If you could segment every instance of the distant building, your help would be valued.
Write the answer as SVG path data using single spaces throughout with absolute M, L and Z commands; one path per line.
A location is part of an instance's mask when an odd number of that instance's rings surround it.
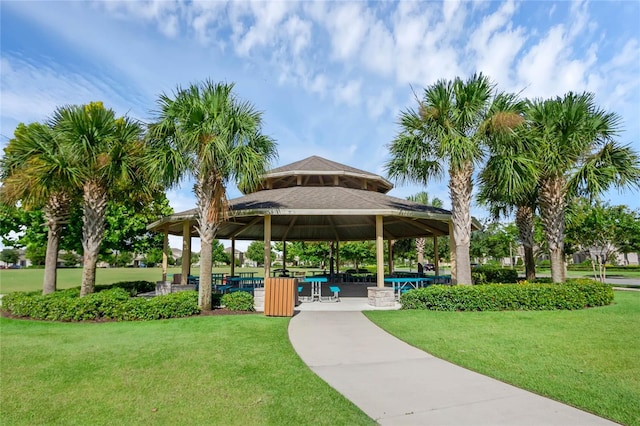
M 237 249 L 236 248 L 233 258 L 238 259 L 238 263 L 242 266 L 250 266 L 254 267 L 257 266 L 254 262 L 247 259 L 245 263 L 245 253 Z M 231 255 L 231 247 L 227 247 L 226 249 L 225 247 L 225 252 L 230 255 Z

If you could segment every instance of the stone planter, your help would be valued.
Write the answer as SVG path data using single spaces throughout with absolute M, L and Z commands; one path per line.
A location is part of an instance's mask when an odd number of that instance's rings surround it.
M 396 302 L 394 293 L 393 288 L 387 287 L 368 287 L 368 301 L 369 305 L 377 307 L 395 307 Z
M 156 295 L 164 295 L 172 293 L 172 283 L 169 281 L 157 281 L 156 284 Z

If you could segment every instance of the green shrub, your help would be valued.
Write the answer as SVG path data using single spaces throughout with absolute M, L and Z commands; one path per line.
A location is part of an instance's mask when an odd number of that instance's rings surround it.
M 565 284 L 541 284 L 524 282 L 520 284 L 490 284 L 478 286 L 443 286 L 437 285 L 409 291 L 401 296 L 400 301 L 403 309 L 422 309 L 444 311 L 549 310 L 561 309 L 566 310 L 572 310 L 590 307 L 608 305 L 613 301 L 613 292 L 611 287 L 589 279 L 571 280 Z
M 131 296 L 135 296 L 141 293 L 145 293 L 155 291 L 155 283 L 148 281 L 125 281 L 107 285 L 95 285 L 95 292 L 98 292 L 114 288 L 121 288 L 127 290 Z
M 225 306 L 228 309 L 234 311 L 254 311 L 254 299 L 253 295 L 247 292 L 241 291 L 232 293 L 224 294 L 221 299 L 221 304 Z
M 538 266 L 542 268 L 550 268 L 551 264 L 550 260 L 542 260 L 538 262 Z
M 182 292 L 151 298 L 130 297 L 130 291 L 115 286 L 114 288 L 93 293 L 81 298 L 77 288 L 60 291 L 47 295 L 42 295 L 38 292 L 27 293 L 17 292 L 4 296 L 2 308 L 16 316 L 42 320 L 61 321 L 106 320 L 148 320 L 181 317 L 198 314 L 200 311 L 198 307 L 198 294 L 193 291 Z
M 502 268 L 484 265 L 473 269 L 472 274 L 473 284 L 496 283 L 518 283 L 518 274 L 517 270 L 509 268 Z M 477 278 L 480 281 L 476 281 Z
M 486 275 L 482 272 L 475 270 L 477 269 L 472 269 L 471 275 L 472 277 L 472 282 L 474 285 L 485 284 L 487 283 L 487 280 Z

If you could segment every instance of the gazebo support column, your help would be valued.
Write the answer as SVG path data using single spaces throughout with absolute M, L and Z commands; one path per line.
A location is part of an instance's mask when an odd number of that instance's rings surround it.
M 270 277 L 271 252 L 271 215 L 265 215 L 264 218 L 264 273 L 265 279 Z
M 393 290 L 393 288 L 384 286 L 384 252 L 383 229 L 383 217 L 380 215 L 376 215 L 376 261 L 377 283 L 377 287 L 368 287 L 368 303 L 373 306 L 382 307 L 391 307 L 395 306 L 395 296 Z
M 180 283 L 182 285 L 188 285 L 188 276 L 190 275 L 191 255 L 191 242 L 190 223 L 188 220 L 183 223 L 183 236 L 182 259 L 182 271 Z
M 439 261 L 438 240 L 438 236 L 434 235 L 433 239 L 434 249 L 434 269 L 435 275 L 439 275 Z
M 231 239 L 231 255 L 230 274 L 231 276 L 235 276 L 235 239 Z
M 383 228 L 383 217 L 380 215 L 376 215 L 376 263 L 377 283 L 377 287 L 382 288 L 384 287 L 384 251 Z
M 283 256 L 282 265 L 283 273 L 286 273 L 283 271 L 286 271 L 286 260 L 287 248 L 287 244 L 286 240 L 284 241 L 283 242 Z
M 453 225 L 451 221 L 449 223 L 450 253 L 451 277 L 451 284 L 457 284 L 457 280 L 456 275 L 457 275 L 456 260 L 456 244 L 454 236 Z
M 162 260 L 162 281 L 167 281 L 168 259 L 168 254 L 167 254 L 169 246 L 168 239 L 168 225 L 166 225 L 164 231 L 163 247 Z
M 394 269 L 393 252 L 393 248 L 394 242 L 393 240 L 389 240 L 387 241 L 388 249 L 388 255 L 389 275 L 393 274 L 395 267 Z

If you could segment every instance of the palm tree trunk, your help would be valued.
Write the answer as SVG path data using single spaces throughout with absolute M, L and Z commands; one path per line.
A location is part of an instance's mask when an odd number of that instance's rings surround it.
M 57 288 L 57 264 L 59 244 L 63 227 L 62 222 L 67 218 L 70 202 L 69 198 L 64 192 L 51 195 L 44 209 L 44 213 L 48 230 L 48 235 L 45 262 L 43 285 L 43 294 L 47 294 L 54 293 Z
M 529 206 L 524 205 L 522 206 L 518 206 L 515 218 L 519 233 L 520 242 L 523 244 L 525 257 L 525 270 L 526 280 L 529 281 L 535 280 L 536 276 L 535 263 L 535 259 L 533 250 L 534 242 L 534 224 L 533 209 Z
M 450 176 L 449 187 L 452 204 L 452 218 L 456 260 L 456 284 L 472 285 L 470 258 L 471 215 L 470 210 L 472 185 L 471 181 L 473 170 L 473 163 L 467 162 L 461 169 L 456 171 L 450 170 Z
M 198 299 L 198 304 L 201 310 L 212 310 L 212 244 L 213 238 L 206 238 L 201 235 L 201 247 L 200 270 L 199 292 Z M 203 234 L 213 234 L 207 230 Z
M 43 294 L 47 294 L 54 293 L 57 288 L 57 265 L 58 251 L 62 227 L 56 222 L 49 225 L 45 261 L 43 288 Z
M 221 209 L 216 204 L 216 200 L 220 200 L 224 199 L 224 188 L 214 173 L 203 176 L 198 176 L 194 190 L 197 198 L 198 220 L 198 230 L 201 240 L 200 270 L 199 293 L 198 303 L 201 310 L 211 310 L 212 306 L 212 246 L 217 230 L 220 219 Z
M 543 223 L 550 256 L 551 266 L 551 274 L 553 282 L 564 282 L 564 257 L 563 253 L 564 245 L 564 240 L 565 218 L 564 211 L 566 203 L 565 200 L 565 187 L 563 177 L 554 177 L 542 180 L 540 188 L 540 204 L 541 218 Z
M 96 268 L 100 246 L 104 236 L 105 222 L 105 217 L 107 205 L 107 194 L 106 189 L 96 182 L 90 181 L 84 185 L 83 192 L 83 239 L 82 243 L 84 252 L 82 283 L 80 297 L 93 293 L 95 286 Z

